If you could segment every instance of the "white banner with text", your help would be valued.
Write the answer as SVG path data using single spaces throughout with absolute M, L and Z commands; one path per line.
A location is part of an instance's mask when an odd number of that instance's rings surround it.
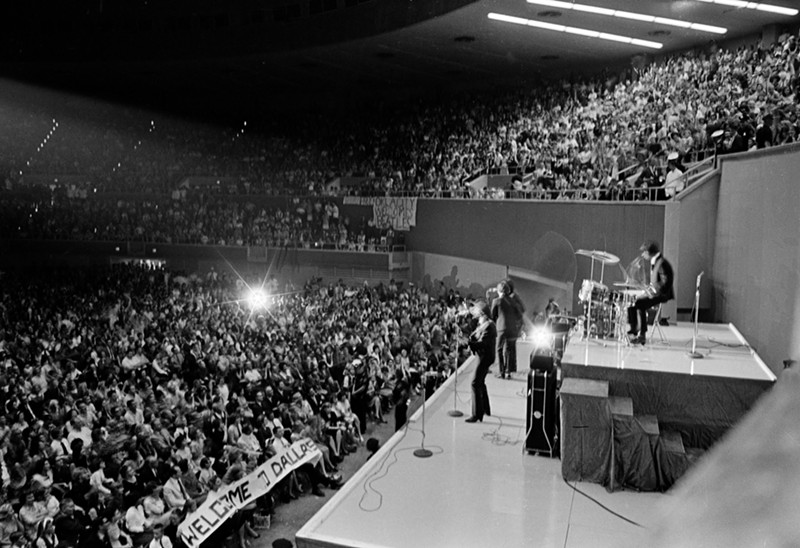
M 391 227 L 395 230 L 408 231 L 411 227 L 416 225 L 416 218 L 418 197 L 393 197 L 389 196 L 379 197 L 352 197 L 348 196 L 343 199 L 343 203 L 347 204 L 367 206 L 371 205 L 373 208 L 373 219 L 376 227 L 381 228 L 386 228 Z
M 211 495 L 193 512 L 187 516 L 178 528 L 178 535 L 187 547 L 192 548 L 200 545 L 237 511 L 242 509 L 270 491 L 278 483 L 294 470 L 307 463 L 315 463 L 322 458 L 322 453 L 311 440 L 303 439 L 293 443 L 293 444 L 261 465 L 239 481 L 223 487 L 217 492 Z

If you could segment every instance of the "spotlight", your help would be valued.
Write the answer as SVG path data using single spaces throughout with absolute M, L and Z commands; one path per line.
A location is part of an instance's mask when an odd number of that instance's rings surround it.
M 250 289 L 247 295 L 246 300 L 248 304 L 251 309 L 257 309 L 266 308 L 268 304 L 268 295 L 263 289 L 257 288 L 255 289 Z
M 553 336 L 550 330 L 545 327 L 539 326 L 534 328 L 529 334 L 529 340 L 531 340 L 536 348 L 551 348 L 553 341 Z

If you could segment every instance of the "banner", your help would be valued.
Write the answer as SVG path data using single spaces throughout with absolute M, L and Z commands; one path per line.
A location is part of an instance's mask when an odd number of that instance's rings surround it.
M 384 197 L 382 198 L 376 198 L 373 204 L 373 214 L 376 227 L 381 228 L 386 228 L 390 226 L 395 230 L 409 231 L 411 227 L 416 225 L 417 197 Z
M 178 528 L 178 535 L 187 547 L 192 548 L 199 546 L 230 517 L 237 511 L 242 509 L 270 491 L 273 487 L 290 473 L 306 463 L 315 462 L 322 458 L 322 453 L 311 440 L 303 439 L 294 443 L 284 451 L 271 458 L 245 477 L 235 483 L 222 487 L 218 492 L 208 497 L 203 504 L 185 518 Z
M 379 197 L 369 197 L 347 196 L 343 198 L 343 204 L 350 205 L 373 206 L 373 219 L 376 227 L 381 228 L 386 228 L 390 226 L 395 230 L 399 230 L 408 231 L 411 227 L 416 225 L 417 197 L 391 197 L 387 196 Z

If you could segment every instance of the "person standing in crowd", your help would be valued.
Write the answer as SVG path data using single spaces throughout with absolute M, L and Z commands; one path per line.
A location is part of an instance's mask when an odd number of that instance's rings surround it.
M 469 348 L 479 359 L 472 382 L 472 414 L 465 422 L 473 423 L 483 420 L 484 415 L 491 415 L 490 403 L 485 378 L 488 373 L 490 366 L 494 363 L 498 337 L 496 327 L 490 316 L 490 307 L 484 302 L 475 303 L 470 311 L 473 317 L 478 320 L 478 325 L 469 338 Z
M 523 323 L 525 308 L 519 296 L 514 293 L 513 281 L 509 280 L 504 280 L 497 285 L 497 292 L 499 296 L 492 301 L 491 310 L 491 320 L 495 322 L 497 333 L 496 342 L 497 346 L 496 351 L 499 367 L 498 378 L 511 378 L 512 374 L 516 372 L 516 342 Z
M 671 198 L 683 190 L 685 186 L 685 169 L 680 160 L 678 152 L 672 152 L 667 156 L 668 162 L 664 190 L 666 197 Z
M 758 127 L 755 135 L 756 145 L 758 149 L 767 148 L 773 146 L 774 142 L 773 132 L 772 128 L 774 119 L 772 113 L 768 113 L 763 116 L 762 122 Z
M 392 394 L 393 401 L 395 409 L 395 431 L 399 431 L 407 422 L 407 416 L 409 405 L 410 387 L 407 379 L 399 369 L 395 373 L 395 382 Z
M 645 241 L 640 248 L 642 258 L 650 262 L 650 281 L 645 296 L 637 299 L 632 307 L 628 307 L 628 319 L 630 327 L 628 334 L 635 338 L 631 342 L 635 344 L 645 344 L 647 327 L 647 310 L 655 306 L 668 301 L 674 298 L 674 292 L 673 287 L 674 275 L 672 266 L 663 256 L 657 243 L 653 241 Z

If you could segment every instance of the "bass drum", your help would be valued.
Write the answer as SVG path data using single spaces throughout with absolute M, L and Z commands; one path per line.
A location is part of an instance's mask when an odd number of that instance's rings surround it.
M 589 314 L 588 322 L 588 332 L 590 336 L 601 338 L 615 338 L 616 323 L 619 315 L 617 307 L 613 304 L 605 302 L 592 302 L 590 311 L 588 304 L 584 306 Z

